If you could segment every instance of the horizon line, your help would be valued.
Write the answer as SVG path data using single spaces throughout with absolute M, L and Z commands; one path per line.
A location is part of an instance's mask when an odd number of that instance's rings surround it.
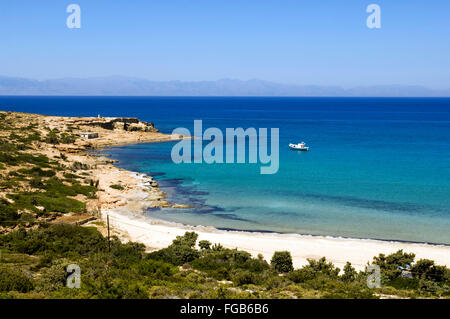
M 133 98 L 315 98 L 330 99 L 328 98 L 337 99 L 450 99 L 450 96 L 330 96 L 286 96 L 281 96 L 269 95 L 265 96 L 261 95 L 237 95 L 233 96 L 229 95 L 159 95 L 87 95 L 70 95 L 60 94 L 62 95 L 52 94 L 33 95 L 23 94 L 16 95 L 2 94 L 0 92 L 0 97 L 70 97 L 78 98 L 89 97 L 96 97 L 103 98 L 107 97 L 112 98 L 116 97 Z

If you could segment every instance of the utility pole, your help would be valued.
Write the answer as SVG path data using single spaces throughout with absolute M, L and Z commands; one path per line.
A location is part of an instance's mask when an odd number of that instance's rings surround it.
M 108 241 L 108 250 L 110 253 L 111 248 L 110 241 L 110 228 L 109 217 L 109 213 L 107 216 L 107 225 Z

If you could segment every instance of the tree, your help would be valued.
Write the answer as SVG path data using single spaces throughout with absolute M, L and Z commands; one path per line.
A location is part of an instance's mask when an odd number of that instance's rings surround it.
M 403 250 L 399 250 L 394 253 L 389 255 L 379 254 L 379 256 L 373 258 L 373 264 L 380 266 L 382 273 L 388 280 L 392 280 L 400 276 L 403 268 L 409 268 L 413 262 L 415 257 L 415 253 L 404 253 Z
M 323 257 L 318 260 L 311 259 L 307 259 L 307 260 L 309 264 L 303 267 L 304 269 L 308 269 L 314 273 L 319 274 L 319 273 L 332 278 L 337 278 L 340 271 L 340 269 L 334 266 L 335 265 L 331 262 L 327 262 L 326 258 L 324 257 Z
M 286 251 L 278 251 L 273 254 L 273 256 L 271 260 L 271 264 L 275 270 L 276 269 L 279 273 L 287 273 L 293 270 L 293 265 L 292 258 L 290 252 Z
M 174 238 L 172 245 L 185 245 L 191 248 L 192 248 L 195 246 L 198 236 L 198 234 L 194 232 L 187 232 L 182 236 L 177 236 L 175 240 Z
M 341 277 L 342 280 L 346 282 L 351 282 L 355 280 L 356 279 L 357 273 L 354 267 L 352 267 L 350 262 L 347 262 L 343 269 L 344 272 L 342 276 Z
M 434 261 L 427 259 L 420 259 L 415 265 L 411 267 L 411 271 L 415 277 L 420 277 L 418 278 L 440 282 L 444 281 L 446 276 L 447 270 L 445 266 L 439 266 L 435 265 Z
M 147 258 L 168 262 L 178 266 L 188 263 L 199 257 L 199 252 L 194 248 L 197 240 L 198 236 L 195 232 L 187 232 L 182 236 L 177 236 L 173 241 L 171 245 L 166 248 L 160 250 L 149 254 Z

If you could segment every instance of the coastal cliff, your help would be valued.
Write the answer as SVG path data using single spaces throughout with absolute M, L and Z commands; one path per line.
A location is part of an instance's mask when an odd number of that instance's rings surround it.
M 158 132 L 153 123 L 142 121 L 136 118 L 118 117 L 100 117 L 94 118 L 96 117 L 75 118 L 62 118 L 63 123 L 68 126 L 89 127 L 98 127 L 103 128 L 109 130 L 120 130 L 132 132 L 134 131 L 143 132 L 151 132 L 155 133 Z

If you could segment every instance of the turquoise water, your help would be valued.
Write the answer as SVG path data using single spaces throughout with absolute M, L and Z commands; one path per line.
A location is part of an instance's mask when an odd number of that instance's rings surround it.
M 192 129 L 193 119 L 202 119 L 204 127 L 280 128 L 280 168 L 276 175 L 259 175 L 260 164 L 174 164 L 169 157 L 173 143 L 142 144 L 111 149 L 106 151 L 120 161 L 119 166 L 155 176 L 172 201 L 194 205 L 193 209 L 161 209 L 147 211 L 149 216 L 189 224 L 211 225 L 219 228 L 284 232 L 306 234 L 439 243 L 450 244 L 450 99 L 284 98 L 22 98 L 0 98 L 1 105 L 7 104 L 10 109 L 51 114 L 76 115 L 135 116 L 155 123 L 164 133 L 180 126 Z M 310 152 L 296 152 L 289 150 L 288 143 L 303 140 L 311 147 Z M 74 105 L 78 106 L 76 110 L 68 109 Z

